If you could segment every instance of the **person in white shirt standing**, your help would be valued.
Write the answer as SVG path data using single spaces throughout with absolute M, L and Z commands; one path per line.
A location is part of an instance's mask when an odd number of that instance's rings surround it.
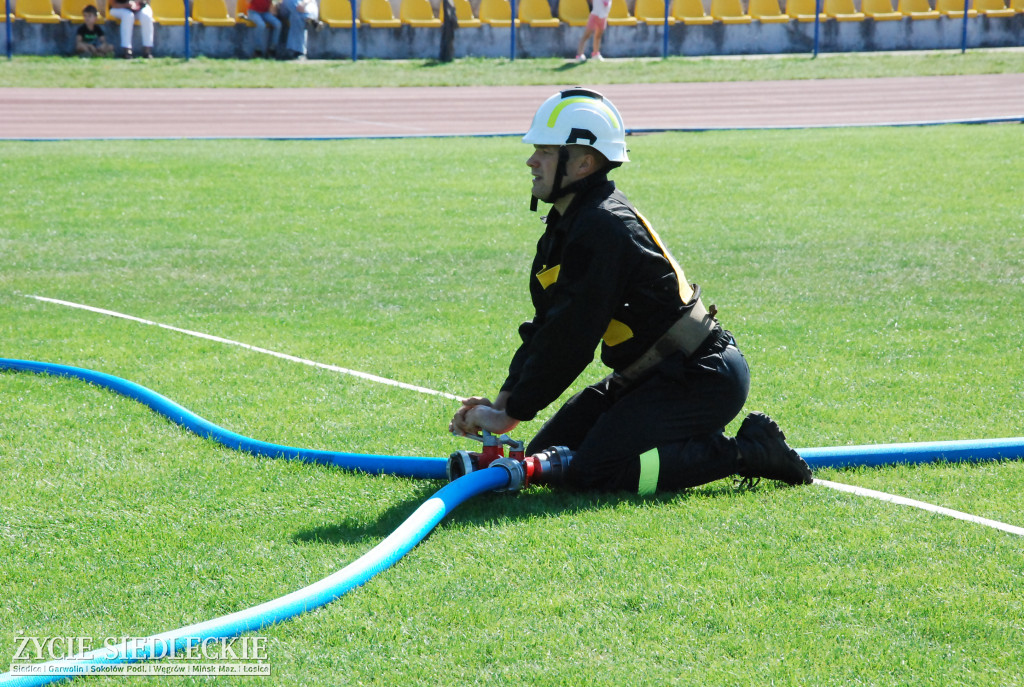
M 604 61 L 600 51 L 601 40 L 607 25 L 607 18 L 609 14 L 612 0 L 592 0 L 592 7 L 584 33 L 579 43 L 576 53 L 576 62 L 582 62 L 586 61 L 585 46 L 587 41 L 593 36 L 593 47 L 591 58 L 600 61 Z

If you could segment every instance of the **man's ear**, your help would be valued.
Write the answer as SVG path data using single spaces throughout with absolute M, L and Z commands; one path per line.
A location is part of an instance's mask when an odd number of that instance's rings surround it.
M 588 153 L 584 155 L 585 168 L 584 170 L 588 175 L 596 171 L 598 167 L 598 162 L 596 156 L 592 153 Z
M 598 169 L 598 161 L 595 155 L 591 152 L 586 152 L 579 154 L 579 157 L 574 161 L 579 177 L 584 177 L 590 175 Z

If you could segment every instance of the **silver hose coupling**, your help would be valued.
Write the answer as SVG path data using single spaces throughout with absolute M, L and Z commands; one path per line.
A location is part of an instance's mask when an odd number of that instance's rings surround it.
M 478 454 L 463 450 L 459 450 L 452 453 L 449 458 L 446 467 L 447 476 L 449 481 L 453 481 L 478 469 Z
M 526 483 L 526 473 L 524 465 L 522 461 L 506 458 L 501 458 L 492 462 L 489 467 L 494 468 L 505 469 L 509 474 L 509 482 L 505 487 L 501 487 L 494 490 L 495 492 L 500 493 L 514 491 L 518 491 L 523 488 Z

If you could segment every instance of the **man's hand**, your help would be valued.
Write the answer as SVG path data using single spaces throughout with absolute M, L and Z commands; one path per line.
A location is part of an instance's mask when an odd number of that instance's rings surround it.
M 500 434 L 513 430 L 520 422 L 506 414 L 503 407 L 504 396 L 500 393 L 498 399 L 501 403 L 501 407 L 484 397 L 473 397 L 462 400 L 462 406 L 455 414 L 449 426 L 451 432 L 458 435 L 479 434 L 482 429 L 494 434 Z

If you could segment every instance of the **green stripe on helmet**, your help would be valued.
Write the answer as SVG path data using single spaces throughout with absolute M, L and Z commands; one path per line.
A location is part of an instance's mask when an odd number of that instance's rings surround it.
M 564 108 L 571 104 L 586 102 L 593 104 L 602 109 L 615 129 L 620 129 L 619 121 L 613 110 L 607 106 L 604 102 L 591 98 L 582 96 L 577 96 L 561 100 L 553 109 L 548 119 L 547 124 L 548 128 L 554 128 L 556 124 L 558 117 Z

